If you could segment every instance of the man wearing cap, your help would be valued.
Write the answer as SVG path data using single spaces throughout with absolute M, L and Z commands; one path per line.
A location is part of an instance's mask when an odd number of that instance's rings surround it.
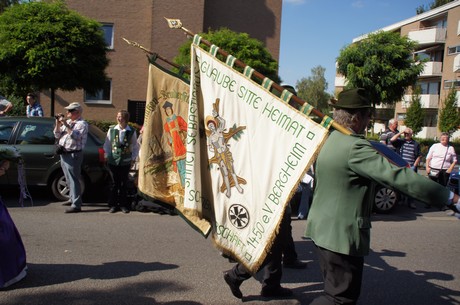
M 82 119 L 82 106 L 78 103 L 75 102 L 68 105 L 65 109 L 67 110 L 66 119 L 63 114 L 56 115 L 56 123 L 54 133 L 59 145 L 63 148 L 60 155 L 62 168 L 70 191 L 70 200 L 71 204 L 70 208 L 66 209 L 65 213 L 76 213 L 81 212 L 82 198 L 80 181 L 82 160 L 83 158 L 83 149 L 85 146 L 87 140 L 88 126 L 87 122 Z
M 371 224 L 370 220 L 376 183 L 387 186 L 423 202 L 439 206 L 445 205 L 454 210 L 460 206 L 459 196 L 406 167 L 398 167 L 391 163 L 382 155 L 361 135 L 368 125 L 372 112 L 372 106 L 365 90 L 360 88 L 345 90 L 339 94 L 338 100 L 334 105 L 334 121 L 350 130 L 351 134 L 347 135 L 337 131 L 332 131 L 321 150 L 316 161 L 315 181 L 316 185 L 315 194 L 309 214 L 305 236 L 314 242 L 324 280 L 324 294 L 314 300 L 311 304 L 356 304 L 360 294 L 363 270 L 364 256 L 369 254 Z

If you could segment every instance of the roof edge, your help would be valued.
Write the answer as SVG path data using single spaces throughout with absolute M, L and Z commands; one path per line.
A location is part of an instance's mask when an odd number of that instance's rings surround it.
M 444 5 L 436 8 L 415 16 L 393 24 L 368 33 L 357 37 L 352 40 L 352 43 L 354 43 L 364 39 L 370 34 L 375 33 L 381 31 L 392 31 L 396 29 L 400 28 L 405 25 L 412 23 L 438 15 L 443 13 L 455 7 L 460 6 L 460 0 L 455 1 L 451 2 Z

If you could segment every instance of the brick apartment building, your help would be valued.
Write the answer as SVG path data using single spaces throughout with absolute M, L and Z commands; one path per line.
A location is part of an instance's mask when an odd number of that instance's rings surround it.
M 428 60 L 422 73 L 419 77 L 418 82 L 422 90 L 421 95 L 421 104 L 426 113 L 423 130 L 415 136 L 421 138 L 434 138 L 439 136 L 440 132 L 437 128 L 438 123 L 439 111 L 442 107 L 452 85 L 457 89 L 457 101 L 460 100 L 460 58 L 460 1 L 454 1 L 445 5 L 383 28 L 377 31 L 392 31 L 418 42 L 417 55 Z M 376 113 L 381 122 L 374 125 L 374 132 L 385 130 L 385 124 L 392 118 L 397 118 L 400 128 L 404 128 L 405 113 L 411 102 L 411 91 L 409 87 L 401 102 L 397 103 L 395 109 L 387 109 L 380 107 Z M 337 75 L 335 82 L 336 90 L 341 90 L 344 86 L 346 81 L 343 76 Z M 353 40 L 354 43 L 363 39 L 368 35 L 363 35 Z M 460 130 L 453 134 L 453 138 L 460 138 Z
M 214 30 L 225 27 L 237 32 L 246 32 L 252 37 L 262 41 L 277 61 L 279 57 L 280 41 L 282 0 L 247 1 L 243 0 L 138 0 L 134 1 L 116 0 L 67 0 L 66 3 L 69 8 L 78 12 L 82 15 L 96 20 L 102 24 L 110 50 L 108 54 L 110 62 L 107 72 L 110 82 L 95 96 L 89 96 L 82 90 L 71 92 L 56 91 L 55 112 L 61 112 L 69 102 L 78 102 L 83 105 L 85 119 L 114 121 L 118 109 L 129 109 L 132 121 L 142 124 L 147 84 L 148 62 L 145 53 L 138 48 L 128 45 L 122 38 L 137 42 L 146 48 L 172 61 L 178 53 L 178 47 L 187 40 L 183 30 L 169 29 L 164 17 L 180 19 L 184 27 L 195 33 L 206 32 L 209 28 Z M 42 92 L 40 99 L 47 117 L 51 114 L 49 92 Z

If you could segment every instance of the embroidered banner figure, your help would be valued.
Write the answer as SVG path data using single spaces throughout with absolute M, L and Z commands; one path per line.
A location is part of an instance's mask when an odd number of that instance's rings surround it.
M 139 162 L 139 173 L 138 188 L 141 194 L 148 199 L 174 207 L 179 214 L 187 220 L 193 227 L 204 235 L 209 234 L 211 226 L 209 221 L 205 219 L 199 210 L 185 208 L 183 204 L 185 177 L 186 148 L 189 92 L 189 84 L 185 80 L 156 64 L 150 64 L 146 102 L 147 100 Z
M 293 108 L 280 98 L 270 92 L 271 80 L 267 79 L 260 85 L 251 80 L 251 67 L 241 73 L 232 68 L 232 60 L 225 64 L 215 58 L 216 46 L 211 46 L 211 54 L 198 47 L 199 39 L 196 35 L 191 48 L 192 62 L 187 128 L 185 178 L 184 209 L 200 211 L 196 215 L 201 215 L 210 222 L 213 241 L 218 249 L 240 261 L 252 272 L 256 272 L 262 263 L 274 239 L 285 208 L 293 192 L 304 173 L 310 166 L 327 135 L 327 129 Z

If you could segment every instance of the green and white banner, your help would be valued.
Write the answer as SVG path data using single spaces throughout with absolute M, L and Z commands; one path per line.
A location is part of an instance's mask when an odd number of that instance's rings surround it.
M 193 210 L 210 222 L 213 241 L 219 250 L 233 257 L 243 264 L 252 272 L 256 272 L 262 263 L 274 239 L 285 209 L 299 181 L 310 166 L 327 135 L 327 129 L 313 121 L 270 92 L 271 80 L 266 80 L 260 85 L 250 79 L 252 69 L 248 66 L 243 74 L 232 68 L 233 61 L 228 59 L 226 65 L 213 56 L 216 46 L 211 47 L 211 54 L 192 43 L 192 70 L 190 86 L 190 100 L 188 107 L 184 191 L 183 209 Z

